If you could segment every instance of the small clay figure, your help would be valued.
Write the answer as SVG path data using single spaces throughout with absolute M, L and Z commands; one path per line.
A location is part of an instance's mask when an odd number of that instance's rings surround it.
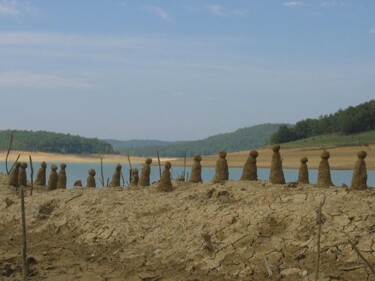
M 47 165 L 45 161 L 41 162 L 41 166 L 38 171 L 37 176 L 35 181 L 35 185 L 44 186 L 46 186 L 46 169 Z
M 272 148 L 273 152 L 271 164 L 270 175 L 269 179 L 272 184 L 285 184 L 285 179 L 282 166 L 282 161 L 281 156 L 279 151 L 281 146 L 276 144 L 272 146 Z
M 364 190 L 368 188 L 367 183 L 367 172 L 366 163 L 364 159 L 367 157 L 367 153 L 364 151 L 360 151 L 357 155 L 358 158 L 355 164 L 354 170 L 353 171 L 353 175 L 351 185 L 352 188 L 356 190 Z
M 27 177 L 26 170 L 28 166 L 26 162 L 22 162 L 20 167 L 19 174 L 18 182 L 19 186 L 23 186 L 26 187 L 27 185 Z
M 256 158 L 258 157 L 258 153 L 256 150 L 252 150 L 251 152 L 250 150 L 249 156 L 246 162 L 243 167 L 243 170 L 242 175 L 240 179 L 241 180 L 257 181 L 258 180 L 257 171 L 257 164 Z
M 224 151 L 220 151 L 219 154 L 219 158 L 216 163 L 215 171 L 215 175 L 213 181 L 216 182 L 220 182 L 228 180 L 229 176 L 228 166 L 226 158 L 226 152 Z
M 169 192 L 174 190 L 172 186 L 170 168 L 171 170 L 171 164 L 168 160 L 165 164 L 165 168 L 162 174 L 162 176 L 157 188 L 158 188 L 159 191 Z
M 14 187 L 19 187 L 19 171 L 21 166 L 21 162 L 17 162 L 14 166 L 10 173 L 9 178 L 9 185 L 13 186 Z
M 138 186 L 139 181 L 139 177 L 138 170 L 137 168 L 133 168 L 132 170 L 131 185 L 131 186 L 135 186 L 134 187 Z
M 48 181 L 47 188 L 48 191 L 56 190 L 57 188 L 58 178 L 57 169 L 58 167 L 56 165 L 52 164 L 51 166 L 51 170 Z
M 66 172 L 65 167 L 66 169 L 66 164 L 62 163 L 60 166 L 60 170 L 58 176 L 58 181 L 57 188 L 60 189 L 66 189 L 67 179 Z
M 308 162 L 308 158 L 307 157 L 303 157 L 299 160 L 301 161 L 298 178 L 298 183 L 305 184 L 309 184 L 309 177 L 308 168 L 306 163 Z
M 121 164 L 117 164 L 115 170 L 113 174 L 111 183 L 111 187 L 119 187 L 121 186 L 120 181 L 121 175 L 121 171 L 122 167 Z
M 194 162 L 192 166 L 191 175 L 189 181 L 189 182 L 194 183 L 198 183 L 203 182 L 202 179 L 201 173 L 202 171 L 201 163 L 200 163 L 202 159 L 201 155 L 197 155 L 193 157 Z
M 91 169 L 89 170 L 88 171 L 87 183 L 86 187 L 90 187 L 95 188 L 96 186 L 96 182 L 95 177 L 96 173 L 95 169 Z
M 334 185 L 331 179 L 330 166 L 328 160 L 330 158 L 330 154 L 328 151 L 324 151 L 321 155 L 321 160 L 319 166 L 318 173 L 318 177 L 316 186 L 319 187 L 327 187 L 334 186 Z
M 150 176 L 151 168 L 150 166 L 152 162 L 152 160 L 151 158 L 147 158 L 144 165 L 143 166 L 139 183 L 140 186 L 149 186 L 150 184 Z
M 81 180 L 76 180 L 73 185 L 75 187 L 83 187 L 82 182 Z

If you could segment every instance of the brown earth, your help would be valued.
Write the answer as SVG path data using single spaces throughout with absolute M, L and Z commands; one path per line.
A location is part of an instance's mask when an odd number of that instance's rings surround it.
M 169 193 L 157 192 L 155 184 L 148 188 L 124 189 L 105 189 L 81 188 L 50 191 L 36 190 L 31 197 L 27 191 L 26 204 L 26 217 L 28 237 L 28 254 L 32 263 L 30 280 L 51 280 L 55 281 L 80 280 L 94 281 L 99 280 L 257 280 L 314 280 L 318 230 L 316 209 L 326 195 L 325 204 L 322 209 L 322 223 L 320 280 L 374 280 L 374 277 L 349 244 L 348 239 L 354 242 L 371 264 L 375 264 L 375 190 L 354 191 L 343 188 L 320 189 L 309 185 L 296 186 L 272 185 L 267 182 L 251 182 L 229 181 L 222 184 L 193 184 L 173 182 L 177 189 Z M 20 208 L 19 194 L 7 184 L 7 177 L 0 174 L 0 281 L 20 280 L 21 249 Z

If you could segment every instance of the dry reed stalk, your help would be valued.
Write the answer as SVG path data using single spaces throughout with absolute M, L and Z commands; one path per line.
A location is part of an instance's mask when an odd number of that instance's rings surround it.
M 375 277 L 375 271 L 374 269 L 366 258 L 361 254 L 359 250 L 355 245 L 356 244 L 352 243 L 349 239 L 348 241 L 351 245 L 354 250 L 355 250 L 358 255 L 366 264 L 373 274 Z
M 5 161 L 5 163 L 7 175 L 9 175 L 11 170 L 8 170 L 8 159 L 11 149 L 13 141 L 13 137 L 14 131 L 12 131 L 10 137 L 10 141 L 6 156 Z
M 162 176 L 161 167 L 160 158 L 158 150 L 157 153 L 156 151 L 158 159 L 159 170 L 160 180 Z
M 326 196 L 324 195 L 323 199 L 319 206 L 317 213 L 318 229 L 317 249 L 316 263 L 315 276 L 315 280 L 318 280 L 319 275 L 320 257 L 321 247 L 320 243 L 321 239 L 321 232 L 322 222 L 321 211 L 323 206 L 325 202 Z
M 25 281 L 27 280 L 28 273 L 27 256 L 27 235 L 26 231 L 25 212 L 24 193 L 24 186 L 21 186 L 21 212 L 22 235 L 22 280 Z
M 20 157 L 20 154 L 19 154 L 13 164 L 9 172 L 10 173 L 13 169 Z
M 104 187 L 105 187 L 104 177 L 103 166 L 103 157 L 101 157 L 101 180 L 100 180 L 103 188 Z
M 32 160 L 31 155 L 29 155 L 29 159 L 31 172 L 30 175 L 31 181 L 30 185 L 31 185 L 30 195 L 34 194 L 33 193 L 33 183 L 34 183 L 33 178 L 34 170 L 33 168 L 33 164 Z

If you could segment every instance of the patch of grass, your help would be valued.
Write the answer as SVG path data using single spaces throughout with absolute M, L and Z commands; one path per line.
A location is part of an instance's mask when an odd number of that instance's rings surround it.
M 288 148 L 301 147 L 328 146 L 360 146 L 367 145 L 375 143 L 375 129 L 374 131 L 370 131 L 362 133 L 350 135 L 336 135 L 338 134 L 330 135 L 326 135 L 316 136 L 304 139 L 283 144 L 283 147 Z

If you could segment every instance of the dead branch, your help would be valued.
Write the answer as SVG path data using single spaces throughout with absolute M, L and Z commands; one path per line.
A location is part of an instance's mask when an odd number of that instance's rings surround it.
M 24 193 L 24 186 L 20 186 L 21 198 L 21 214 L 22 234 L 22 275 L 23 279 L 21 280 L 26 281 L 27 279 L 28 273 L 27 254 L 27 235 L 26 231 L 25 212 Z
M 34 194 L 33 193 L 33 176 L 34 172 L 32 159 L 30 154 L 29 156 L 29 159 L 31 172 L 30 175 L 31 181 L 30 185 L 31 185 L 30 195 Z
M 10 140 L 8 150 L 6 156 L 5 163 L 7 175 L 9 175 L 11 170 L 8 170 L 8 159 L 11 149 L 13 141 L 13 137 L 14 131 L 12 131 L 10 136 Z
M 324 195 L 323 199 L 319 206 L 317 213 L 318 228 L 318 232 L 317 249 L 316 263 L 315 276 L 315 280 L 318 280 L 319 275 L 320 257 L 321 247 L 320 243 L 321 239 L 321 235 L 322 219 L 321 214 L 322 208 L 325 203 L 326 196 Z
M 359 250 L 354 243 L 350 242 L 352 241 L 348 239 L 348 241 L 351 245 L 354 250 L 355 250 L 358 255 L 366 264 L 373 274 L 375 277 L 375 271 L 374 269 L 367 259 L 361 254 Z

